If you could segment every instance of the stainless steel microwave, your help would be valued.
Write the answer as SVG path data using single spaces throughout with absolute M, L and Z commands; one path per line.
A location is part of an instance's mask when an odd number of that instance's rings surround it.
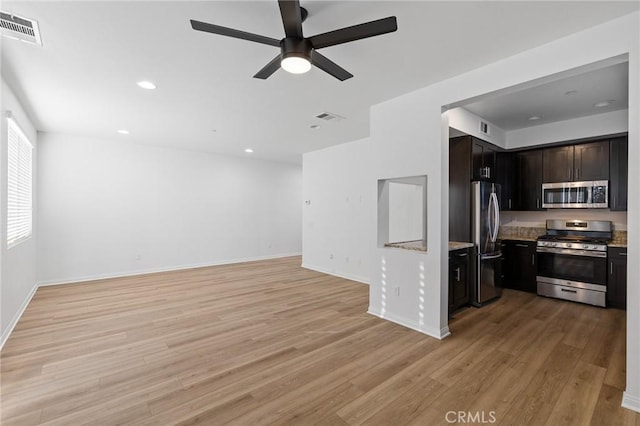
M 546 183 L 542 184 L 542 193 L 543 199 L 542 208 L 608 208 L 608 181 L 605 180 L 601 181 L 565 182 L 557 183 Z

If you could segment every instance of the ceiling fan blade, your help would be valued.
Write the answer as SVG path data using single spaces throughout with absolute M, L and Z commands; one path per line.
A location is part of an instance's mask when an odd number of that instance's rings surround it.
M 195 30 L 241 39 L 278 47 L 280 46 L 280 40 L 234 29 L 212 24 L 194 20 L 190 20 L 192 28 Z
M 302 14 L 299 2 L 298 0 L 278 0 L 286 37 L 303 38 L 302 25 Z
M 330 60 L 316 51 L 313 51 L 311 58 L 312 64 L 316 66 L 329 74 L 342 81 L 346 80 L 354 76 L 334 62 Z
M 278 55 L 252 77 L 255 77 L 253 78 L 266 79 L 269 77 L 276 71 L 280 68 L 281 57 Z
M 385 18 L 357 25 L 344 28 L 310 37 L 309 39 L 314 49 L 318 49 L 362 39 L 397 31 L 397 21 L 395 16 Z

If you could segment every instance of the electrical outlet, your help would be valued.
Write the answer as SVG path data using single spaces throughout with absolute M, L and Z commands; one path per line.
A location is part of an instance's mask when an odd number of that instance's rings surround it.
M 329 257 L 330 260 L 333 260 L 333 256 L 334 258 L 333 254 L 330 254 Z

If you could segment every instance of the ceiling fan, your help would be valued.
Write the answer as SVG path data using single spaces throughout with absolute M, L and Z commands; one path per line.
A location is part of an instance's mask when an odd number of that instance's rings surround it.
M 353 75 L 321 54 L 316 51 L 323 48 L 397 31 L 397 22 L 395 16 L 385 18 L 324 33 L 309 37 L 303 37 L 302 24 L 308 14 L 307 9 L 300 7 L 299 0 L 278 0 L 286 37 L 280 40 L 230 28 L 194 20 L 190 20 L 192 28 L 196 30 L 255 42 L 273 46 L 280 47 L 281 53 L 255 74 L 253 78 L 266 79 L 281 67 L 291 73 L 303 73 L 308 71 L 312 64 L 338 79 L 342 81 L 353 77 Z

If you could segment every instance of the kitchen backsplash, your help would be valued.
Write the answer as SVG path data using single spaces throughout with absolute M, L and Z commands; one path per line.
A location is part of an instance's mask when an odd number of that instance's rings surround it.
M 614 230 L 617 231 L 627 231 L 627 212 L 614 212 L 604 209 L 550 209 L 545 211 L 501 211 L 501 226 L 517 226 L 522 227 L 545 228 L 547 219 L 607 220 L 612 221 Z
M 514 211 L 501 212 L 501 224 L 499 236 L 502 239 L 520 239 L 535 240 L 537 237 L 546 233 L 546 219 L 608 220 L 612 221 L 614 230 L 611 243 L 626 245 L 627 239 L 627 212 L 612 212 L 608 210 L 598 210 L 594 209 L 588 210 L 568 210 L 551 209 L 546 211 L 524 212 L 512 212 Z

